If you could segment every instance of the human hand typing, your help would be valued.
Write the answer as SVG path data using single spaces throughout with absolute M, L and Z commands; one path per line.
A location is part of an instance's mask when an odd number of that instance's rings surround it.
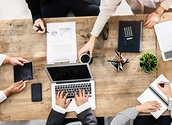
M 76 91 L 74 92 L 75 96 L 74 98 L 77 106 L 79 106 L 87 102 L 88 102 L 89 93 L 86 94 L 84 89 L 79 89 L 79 91 L 78 95 Z
M 72 100 L 69 100 L 66 102 L 67 97 L 69 93 L 64 94 L 65 91 L 63 89 L 62 91 L 58 91 L 58 93 L 56 95 L 56 105 L 57 105 L 65 109 L 66 109 Z

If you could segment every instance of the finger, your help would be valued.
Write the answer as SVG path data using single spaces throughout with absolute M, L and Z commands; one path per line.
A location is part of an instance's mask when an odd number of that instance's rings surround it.
M 64 91 L 63 89 L 60 93 L 60 98 L 63 98 Z
M 25 85 L 25 84 L 26 83 L 22 82 L 23 83 L 18 86 L 17 87 L 20 92 L 22 89 Z
M 20 89 L 21 92 L 25 87 L 26 85 L 26 82 L 23 82 L 23 84 Z
M 70 103 L 71 103 L 72 99 L 71 99 L 67 101 L 65 105 L 66 109 Z
M 86 90 L 82 89 L 82 93 L 83 97 L 87 96 L 85 95 L 85 91 Z
M 20 57 L 19 60 L 20 62 L 25 63 L 29 62 L 29 61 Z
M 83 96 L 82 95 L 82 92 L 80 88 L 79 90 L 79 97 Z
M 60 95 L 61 91 L 58 91 L 56 95 L 57 98 L 60 98 Z
M 64 99 L 66 99 L 69 94 L 68 92 L 64 95 Z
M 78 95 L 76 91 L 74 91 L 74 94 L 77 99 L 78 97 Z

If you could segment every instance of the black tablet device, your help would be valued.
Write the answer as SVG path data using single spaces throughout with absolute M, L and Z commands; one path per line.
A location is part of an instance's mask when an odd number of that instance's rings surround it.
M 29 63 L 25 63 L 23 66 L 17 65 L 14 66 L 14 82 L 17 82 L 21 80 L 25 81 L 28 80 L 32 80 L 33 78 L 33 66 L 32 62 L 27 62 Z

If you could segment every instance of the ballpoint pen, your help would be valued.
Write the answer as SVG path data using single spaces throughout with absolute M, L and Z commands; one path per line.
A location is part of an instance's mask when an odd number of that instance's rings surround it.
M 42 26 L 38 26 L 36 25 L 34 26 L 38 28 L 36 31 L 36 32 L 41 31 L 43 31 L 41 27 Z M 44 32 L 49 33 L 47 30 Z
M 161 87 L 164 87 L 165 84 L 170 84 L 172 82 L 163 82 L 159 84 Z

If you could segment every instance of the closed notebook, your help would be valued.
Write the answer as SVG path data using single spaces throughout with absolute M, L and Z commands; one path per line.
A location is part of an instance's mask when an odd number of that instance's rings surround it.
M 142 34 L 142 21 L 119 21 L 119 27 L 118 44 L 118 51 L 121 52 L 140 52 L 141 50 Z

